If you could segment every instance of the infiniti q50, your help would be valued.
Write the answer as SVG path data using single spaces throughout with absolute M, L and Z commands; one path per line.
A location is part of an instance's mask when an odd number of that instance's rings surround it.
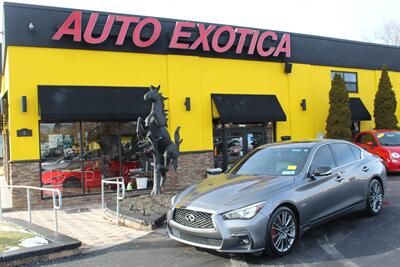
M 229 170 L 225 173 L 214 176 L 188 188 L 171 199 L 172 208 L 167 215 L 167 230 L 170 237 L 182 243 L 224 252 L 260 254 L 265 251 L 274 256 L 283 256 L 289 253 L 302 233 L 315 226 L 342 215 L 361 210 L 371 217 L 380 214 L 383 203 L 384 191 L 387 180 L 385 168 L 380 159 L 349 142 L 336 140 L 311 140 L 299 142 L 287 142 L 262 146 L 254 150 L 240 160 Z

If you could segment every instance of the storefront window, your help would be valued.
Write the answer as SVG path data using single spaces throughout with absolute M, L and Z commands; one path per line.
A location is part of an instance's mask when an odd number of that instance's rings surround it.
M 115 122 L 82 122 L 83 145 L 83 172 L 85 193 L 98 193 L 101 189 L 101 180 L 105 178 L 120 176 L 120 160 L 119 153 L 120 155 L 119 140 L 119 124 Z
M 64 195 L 74 195 L 81 194 L 83 184 L 82 179 L 80 153 L 80 128 L 79 123 L 41 123 L 40 128 L 41 169 L 41 180 L 42 186 L 62 189 Z
M 273 123 L 259 124 L 226 124 L 224 125 L 216 123 L 214 125 L 214 161 L 215 167 L 219 167 L 223 169 L 229 168 L 233 164 L 241 157 L 245 154 L 251 151 L 262 144 L 273 142 Z M 223 145 L 224 136 L 226 136 L 226 150 Z
M 44 187 L 50 187 L 60 189 L 64 195 L 77 195 L 97 193 L 101 193 L 101 181 L 105 178 L 123 176 L 126 185 L 130 184 L 127 188 L 136 189 L 136 177 L 147 177 L 151 183 L 151 153 L 143 146 L 139 144 L 136 134 L 136 122 L 85 122 L 63 123 L 40 123 L 41 170 L 41 182 Z M 105 186 L 106 191 L 115 190 L 116 186 Z M 52 196 L 44 194 L 44 198 Z M 83 138 L 80 140 L 81 132 Z

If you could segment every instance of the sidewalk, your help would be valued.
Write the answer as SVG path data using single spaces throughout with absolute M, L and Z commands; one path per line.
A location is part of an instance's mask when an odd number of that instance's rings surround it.
M 73 213 L 66 213 L 70 209 L 58 211 L 58 222 L 59 232 L 63 234 L 79 240 L 83 243 L 81 247 L 82 252 L 89 252 L 109 247 L 130 241 L 148 234 L 150 231 L 142 231 L 136 230 L 122 226 L 117 227 L 116 224 L 103 219 L 102 216 L 100 205 L 92 205 L 86 207 L 88 211 Z M 37 210 L 32 212 L 32 223 L 49 229 L 54 229 L 54 215 L 53 210 Z M 25 211 L 19 211 L 17 212 L 7 212 L 3 214 L 4 217 L 19 218 L 17 219 L 27 220 L 29 214 Z

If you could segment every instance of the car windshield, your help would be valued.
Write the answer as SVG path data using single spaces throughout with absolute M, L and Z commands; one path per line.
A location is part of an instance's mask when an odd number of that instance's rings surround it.
M 299 147 L 278 146 L 274 147 L 269 147 L 255 150 L 234 168 L 233 173 L 239 175 L 260 175 L 283 176 L 290 176 L 297 175 L 301 171 L 309 153 L 310 148 Z
M 400 132 L 386 132 L 384 133 L 376 133 L 375 135 L 379 141 L 382 146 L 400 146 Z

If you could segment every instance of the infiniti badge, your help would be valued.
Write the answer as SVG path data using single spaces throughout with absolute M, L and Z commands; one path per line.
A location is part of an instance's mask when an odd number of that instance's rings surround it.
M 187 214 L 186 216 L 185 214 L 185 219 L 190 222 L 194 222 L 195 220 L 195 218 L 193 214 Z

